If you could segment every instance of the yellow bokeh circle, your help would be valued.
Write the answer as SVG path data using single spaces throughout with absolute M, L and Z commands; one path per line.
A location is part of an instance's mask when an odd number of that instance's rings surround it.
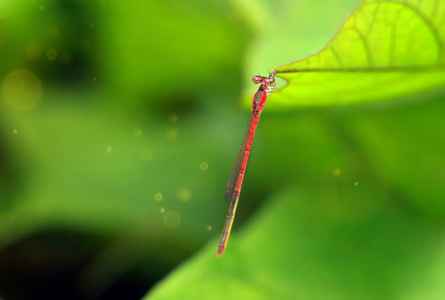
M 172 228 L 176 227 L 180 224 L 181 220 L 181 218 L 179 214 L 177 212 L 173 211 L 168 211 L 164 216 L 164 224 L 168 227 Z
M 9 106 L 18 110 L 28 110 L 32 108 L 37 105 L 41 98 L 42 92 L 42 85 L 40 79 L 32 72 L 26 69 L 19 69 L 9 73 L 3 80 L 2 89 L 2 94 L 5 101 Z

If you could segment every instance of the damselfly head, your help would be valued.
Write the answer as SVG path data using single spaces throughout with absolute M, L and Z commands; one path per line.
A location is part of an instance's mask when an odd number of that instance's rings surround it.
M 262 82 L 262 81 L 264 77 L 258 75 L 254 75 L 252 79 L 253 83 L 257 84 L 261 82 Z
M 268 76 L 270 77 L 265 77 L 257 75 L 253 76 L 252 80 L 253 82 L 253 83 L 257 84 L 262 83 L 260 84 L 265 85 L 267 86 L 274 83 L 275 82 L 274 73 L 272 73 Z

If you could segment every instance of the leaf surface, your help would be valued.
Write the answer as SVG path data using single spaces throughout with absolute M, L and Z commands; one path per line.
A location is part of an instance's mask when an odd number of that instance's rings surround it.
M 306 106 L 337 105 L 378 101 L 394 98 L 409 97 L 425 91 L 443 89 L 445 81 L 445 2 L 432 0 L 419 1 L 409 0 L 367 0 L 354 10 L 337 34 L 321 51 L 305 59 L 280 66 L 275 69 L 277 76 L 287 80 L 288 85 L 275 93 L 272 103 L 279 105 Z

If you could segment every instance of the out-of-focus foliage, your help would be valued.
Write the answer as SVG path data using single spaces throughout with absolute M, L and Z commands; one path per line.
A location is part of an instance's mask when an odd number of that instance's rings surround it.
M 271 95 L 259 125 L 230 243 L 222 259 L 216 260 L 217 241 L 228 207 L 224 205 L 224 190 L 250 111 L 239 107 L 241 88 L 258 71 L 265 72 L 280 64 L 312 54 L 324 45 L 358 3 L 354 0 L 312 1 L 120 1 L 9 0 L 0 3 L 1 94 L 0 116 L 0 297 L 6 299 L 53 298 L 66 299 L 89 298 L 139 298 L 160 281 L 151 298 L 310 298 L 321 299 L 430 298 L 443 296 L 441 270 L 444 200 L 443 180 L 444 160 L 443 92 L 419 93 L 415 103 L 406 102 L 406 96 L 389 105 L 302 109 L 273 107 L 278 95 Z M 195 256 L 161 282 L 163 277 L 194 254 Z
M 96 63 L 98 47 L 97 42 L 97 25 L 99 11 L 101 7 L 99 1 L 84 1 L 22 0 L 13 1 L 7 0 L 0 3 L 0 43 L 1 47 L 0 64 L 0 71 L 2 76 L 17 68 L 27 68 L 48 80 L 72 84 L 91 82 L 94 75 L 99 67 Z
M 224 201 L 217 200 L 230 167 L 226 167 L 239 140 L 230 136 L 243 124 L 237 103 L 242 56 L 252 35 L 241 12 L 225 1 L 202 3 L 147 1 L 118 2 L 100 1 L 9 1 L 1 3 L 2 89 L 0 107 L 0 198 L 0 298 L 27 298 L 50 294 L 56 298 L 114 296 L 126 290 L 125 297 L 141 297 L 149 287 L 213 236 L 224 214 Z M 75 243 L 71 252 L 62 245 Z
M 121 92 L 134 91 L 150 95 L 144 98 L 134 99 L 120 99 L 124 104 L 132 100 L 140 102 L 136 106 L 151 104 L 167 106 L 172 105 L 186 106 L 198 94 L 215 94 L 215 90 L 225 86 L 237 85 L 240 78 L 239 72 L 234 72 L 242 63 L 243 55 L 253 36 L 243 13 L 227 1 L 208 1 L 204 2 L 197 0 L 188 1 L 174 0 L 166 4 L 162 1 L 146 1 L 136 0 L 132 5 L 117 1 L 107 6 L 107 29 L 103 44 L 108 49 L 102 58 L 109 82 Z

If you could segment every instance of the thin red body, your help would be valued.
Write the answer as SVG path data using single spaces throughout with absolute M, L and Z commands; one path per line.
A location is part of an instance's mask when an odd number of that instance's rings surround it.
M 230 201 L 230 207 L 223 230 L 218 248 L 217 257 L 221 257 L 226 247 L 229 238 L 242 185 L 253 140 L 260 116 L 267 100 L 268 93 L 267 92 L 267 84 L 273 83 L 273 77 L 262 77 L 256 76 L 252 79 L 256 83 L 262 83 L 254 96 L 252 106 L 252 115 L 244 137 L 242 145 L 227 185 L 225 197 L 226 197 L 226 201 Z M 264 79 L 262 81 L 257 78 Z

